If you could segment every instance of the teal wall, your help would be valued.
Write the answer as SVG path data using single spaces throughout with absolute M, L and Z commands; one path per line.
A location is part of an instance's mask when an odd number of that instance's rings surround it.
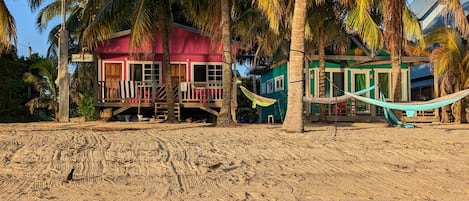
M 261 75 L 261 84 L 266 82 L 271 79 L 273 80 L 274 87 L 273 93 L 265 93 L 260 95 L 262 96 L 276 99 L 278 101 L 274 105 L 267 107 L 261 107 L 260 112 L 260 118 L 262 122 L 267 122 L 267 115 L 274 115 L 275 122 L 282 122 L 285 117 L 287 105 L 288 83 L 287 67 L 287 63 L 284 63 L 277 66 L 272 69 Z M 283 75 L 284 77 L 284 90 L 280 91 L 275 91 L 275 82 L 274 78 Z
M 284 90 L 275 92 L 275 86 L 273 93 L 267 93 L 261 94 L 262 96 L 277 99 L 277 103 L 271 106 L 267 107 L 262 107 L 260 111 L 260 118 L 262 122 L 267 122 L 267 115 L 272 114 L 277 122 L 282 121 L 285 117 L 287 105 L 288 83 L 287 67 L 287 63 L 283 63 L 273 68 L 266 72 L 261 75 L 261 84 L 266 82 L 271 79 L 274 81 L 274 78 L 280 75 L 284 75 Z M 369 83 L 375 83 L 374 76 L 376 69 L 389 69 L 389 72 L 391 72 L 391 65 L 389 64 L 359 66 L 361 65 L 353 66 L 342 66 L 341 64 L 337 63 L 326 62 L 326 68 L 340 68 L 344 69 L 344 75 L 351 83 L 352 77 L 352 70 L 354 69 L 369 70 Z M 310 76 L 305 79 L 310 79 L 310 93 L 314 95 L 316 93 L 315 88 L 317 84 L 317 80 L 314 80 L 315 76 L 315 71 L 310 71 Z M 319 61 L 314 61 L 309 64 L 309 68 L 312 69 L 319 68 Z M 312 104 L 311 112 L 315 113 L 319 113 L 319 104 Z M 345 90 L 352 91 L 352 87 L 350 83 L 345 83 Z M 408 69 L 408 64 L 402 64 L 401 69 Z M 370 94 L 370 98 L 375 98 L 375 94 L 373 89 Z M 407 77 L 401 77 L 404 79 L 410 79 L 405 75 Z M 355 61 L 348 61 L 348 63 L 352 63 Z M 407 81 L 407 86 L 409 85 L 409 81 Z M 408 93 L 408 97 L 410 97 L 409 90 Z

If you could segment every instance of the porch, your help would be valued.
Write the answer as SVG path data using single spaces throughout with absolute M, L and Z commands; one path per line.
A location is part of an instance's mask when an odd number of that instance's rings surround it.
M 110 80 L 98 81 L 96 92 L 95 106 L 105 108 L 114 108 L 113 115 L 116 115 L 130 108 L 154 108 L 155 111 L 164 109 L 167 97 L 166 86 L 155 82 L 147 81 Z M 217 113 L 214 109 L 221 108 L 221 104 L 223 99 L 223 87 L 222 82 L 182 82 L 173 84 L 174 100 L 178 107 L 183 108 L 198 108 L 213 114 Z

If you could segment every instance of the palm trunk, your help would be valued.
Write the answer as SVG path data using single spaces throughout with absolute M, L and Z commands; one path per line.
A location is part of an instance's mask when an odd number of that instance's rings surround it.
M 462 104 L 463 101 L 461 100 L 454 102 L 451 108 L 452 109 L 452 113 L 454 117 L 454 122 L 460 124 L 462 123 L 462 114 L 463 109 Z M 454 93 L 461 91 L 461 85 L 458 81 L 455 85 L 454 90 L 455 88 Z
M 386 1 L 386 6 L 389 10 L 387 14 L 388 18 L 385 18 L 385 32 L 386 44 L 390 53 L 391 63 L 392 67 L 391 84 L 392 97 L 394 102 L 400 102 L 402 97 L 401 80 L 401 53 L 402 39 L 403 33 L 402 26 L 402 15 L 403 5 L 406 3 L 401 0 L 394 0 L 390 1 Z M 401 111 L 395 111 L 396 115 L 399 119 L 402 115 Z
M 217 121 L 217 126 L 225 126 L 233 123 L 231 116 L 231 112 L 232 84 L 231 79 L 232 81 L 232 73 L 231 66 L 232 62 L 231 53 L 231 35 L 230 26 L 231 28 L 230 21 L 231 21 L 230 17 L 229 0 L 221 0 L 222 24 L 222 30 L 223 52 L 224 50 L 223 57 L 224 62 L 223 65 L 223 103 L 218 116 Z
M 292 26 L 290 57 L 290 65 L 288 69 L 288 100 L 286 117 L 282 128 L 287 132 L 296 132 L 300 133 L 304 132 L 303 111 L 303 103 L 302 99 L 303 95 L 303 77 L 304 55 L 305 27 L 306 4 L 306 0 L 296 0 L 295 2 Z
M 402 32 L 402 7 L 404 3 L 402 0 L 394 0 L 392 1 L 386 1 L 388 5 L 390 18 L 387 20 L 385 30 L 386 28 L 386 32 L 387 44 L 390 53 L 392 68 L 392 84 L 391 89 L 393 96 L 393 102 L 400 102 L 402 97 L 401 80 L 401 54 Z
M 160 13 L 158 17 L 158 21 L 160 33 L 162 38 L 163 54 L 163 63 L 165 75 L 165 81 L 166 81 L 165 85 L 166 99 L 168 115 L 167 118 L 167 122 L 172 123 L 176 122 L 174 110 L 174 93 L 172 83 L 172 75 L 170 62 L 169 41 L 169 28 L 167 27 L 172 27 L 172 24 L 167 25 L 172 22 L 167 18 L 170 18 L 167 10 L 170 10 L 168 2 L 165 0 L 161 0 L 159 5 Z
M 326 86 L 325 81 L 326 83 L 325 72 L 325 33 L 322 31 L 320 31 L 319 36 L 319 66 L 320 64 L 319 73 L 319 97 L 321 98 L 325 98 L 326 90 Z M 319 121 L 326 121 L 326 105 L 324 104 L 320 104 L 320 108 Z M 322 28 L 319 29 L 322 30 Z

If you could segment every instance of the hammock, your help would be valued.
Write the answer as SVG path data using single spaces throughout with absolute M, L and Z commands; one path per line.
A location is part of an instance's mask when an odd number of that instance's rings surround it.
M 415 127 L 414 124 L 410 123 L 402 123 L 392 111 L 391 109 L 384 107 L 383 110 L 384 116 L 386 120 L 390 126 L 399 126 L 407 128 L 413 128 Z M 380 93 L 380 97 L 381 101 L 386 102 L 386 100 L 384 96 L 384 94 Z
M 414 117 L 416 111 L 430 110 L 442 107 L 453 103 L 469 95 L 469 89 L 467 89 L 462 91 L 441 97 L 428 101 L 423 102 L 401 103 L 391 103 L 385 102 L 378 100 L 365 97 L 346 92 L 345 93 L 355 99 L 368 103 L 383 107 L 384 108 L 395 109 L 399 110 L 406 111 L 406 115 L 409 117 Z
M 327 98 L 321 98 L 307 97 L 303 97 L 303 101 L 306 102 L 318 103 L 323 104 L 334 104 L 339 102 L 343 102 L 351 98 L 349 95 L 342 95 L 342 96 Z M 376 85 L 373 86 L 359 91 L 353 93 L 353 94 L 360 95 L 361 95 L 375 89 Z
M 256 108 L 257 104 L 258 105 L 262 107 L 267 107 L 273 105 L 276 101 L 276 99 L 267 98 L 262 96 L 260 96 L 248 90 L 245 87 L 241 86 L 240 87 L 243 93 L 246 97 L 252 101 L 252 108 Z

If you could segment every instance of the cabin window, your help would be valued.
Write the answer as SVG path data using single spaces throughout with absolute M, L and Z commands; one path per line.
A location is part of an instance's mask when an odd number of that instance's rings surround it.
M 279 76 L 275 77 L 275 89 L 276 93 L 278 91 L 283 91 L 284 89 L 284 75 Z
M 268 81 L 267 79 L 266 86 L 266 93 L 268 94 L 273 93 L 274 90 L 273 81 L 274 80 L 270 79 Z
M 378 81 L 380 93 L 382 93 L 383 94 L 385 98 L 389 98 L 390 85 L 389 82 L 389 73 L 378 73 Z
M 194 70 L 193 74 L 195 83 L 196 82 L 221 82 L 222 80 L 222 74 L 223 72 L 222 65 L 209 65 L 203 64 L 201 65 L 194 65 Z
M 260 93 L 261 94 L 265 94 L 266 92 L 266 83 L 261 83 L 260 88 L 261 86 Z
M 344 81 L 344 72 L 325 72 L 325 77 L 326 75 L 325 81 L 326 89 L 325 93 L 325 97 L 334 97 L 344 95 L 345 82 Z M 331 82 L 332 80 L 332 84 Z M 332 95 L 331 93 L 332 91 Z
M 355 90 L 356 92 L 361 90 L 366 89 L 366 75 L 364 74 L 355 74 Z
M 161 68 L 159 64 L 153 63 L 132 63 L 128 66 L 130 66 L 130 80 L 137 81 L 150 81 L 158 83 L 161 83 Z

